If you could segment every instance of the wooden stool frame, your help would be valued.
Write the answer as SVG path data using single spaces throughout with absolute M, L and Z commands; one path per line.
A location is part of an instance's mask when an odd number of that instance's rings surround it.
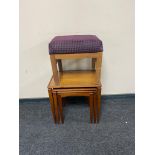
M 63 72 L 63 70 L 62 61 L 60 60 L 67 59 L 74 59 L 91 58 L 92 60 L 92 70 L 95 70 L 96 72 L 96 82 L 99 83 L 100 81 L 101 71 L 102 57 L 102 53 L 104 52 L 98 52 L 94 53 L 83 53 L 67 54 L 51 54 L 50 56 L 53 73 L 53 76 L 55 84 L 58 85 L 60 84 L 59 77 L 59 72 Z M 58 72 L 57 64 L 58 63 L 59 70 Z

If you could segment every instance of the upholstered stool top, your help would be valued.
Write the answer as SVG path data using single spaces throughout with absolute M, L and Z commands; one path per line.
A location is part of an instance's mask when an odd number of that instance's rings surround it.
M 102 41 L 97 37 L 94 35 L 71 35 L 67 36 L 58 36 L 54 37 L 50 43 L 49 44 L 49 54 L 56 54 L 73 53 L 90 53 L 99 52 L 103 51 Z

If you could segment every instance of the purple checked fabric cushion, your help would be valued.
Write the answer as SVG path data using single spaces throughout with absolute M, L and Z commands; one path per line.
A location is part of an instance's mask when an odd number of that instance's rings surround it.
M 53 54 L 76 53 L 90 53 L 99 52 L 103 51 L 102 41 L 94 35 L 70 35 L 68 36 L 58 36 L 54 37 L 50 43 L 49 44 L 49 54 Z

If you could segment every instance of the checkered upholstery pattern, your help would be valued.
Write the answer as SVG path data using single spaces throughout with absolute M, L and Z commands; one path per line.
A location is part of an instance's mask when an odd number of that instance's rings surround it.
M 92 53 L 99 52 L 103 51 L 103 48 L 102 41 L 94 35 L 71 35 L 67 36 L 58 36 L 54 37 L 50 43 L 49 44 L 49 54 L 59 54 L 80 53 Z

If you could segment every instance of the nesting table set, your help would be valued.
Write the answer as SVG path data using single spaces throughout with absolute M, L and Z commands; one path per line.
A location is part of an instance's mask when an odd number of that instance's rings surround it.
M 101 83 L 100 79 L 101 73 L 102 55 L 103 51 L 102 41 L 94 35 L 70 35 L 68 36 L 55 36 L 49 44 L 49 51 L 51 62 L 52 67 L 53 75 L 48 85 L 48 91 L 51 108 L 52 115 L 55 123 L 64 123 L 64 119 L 62 99 L 69 96 L 85 96 L 89 98 L 90 119 L 90 123 L 99 123 L 101 104 Z M 85 58 L 92 58 L 92 63 L 91 70 L 83 70 L 79 71 L 75 70 L 71 71 L 67 70 L 67 71 L 63 69 L 63 65 L 62 60 L 67 59 L 82 59 Z

